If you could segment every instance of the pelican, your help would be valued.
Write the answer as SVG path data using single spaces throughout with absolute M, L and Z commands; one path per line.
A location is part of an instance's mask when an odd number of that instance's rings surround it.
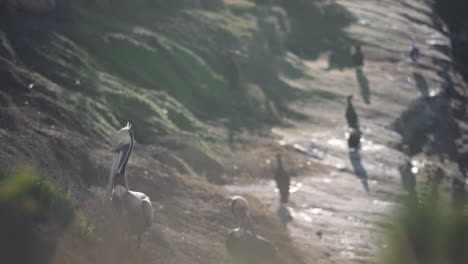
M 284 170 L 282 163 L 282 158 L 281 154 L 276 154 L 277 162 L 277 167 L 275 175 L 275 179 L 280 195 L 280 205 L 277 211 L 278 216 L 284 225 L 293 220 L 291 213 L 287 205 L 289 198 L 290 178 L 289 174 Z
M 410 160 L 407 160 L 404 164 L 399 167 L 400 176 L 401 178 L 401 182 L 403 187 L 410 195 L 411 196 L 416 196 L 416 178 L 413 172 L 412 171 L 413 166 Z
M 359 150 L 360 144 L 361 139 L 362 135 L 361 131 L 359 129 L 349 128 L 348 128 L 346 132 L 347 142 L 348 142 L 348 146 L 350 149 Z
M 355 51 L 353 55 L 352 56 L 354 64 L 356 67 L 360 67 L 363 66 L 364 62 L 364 55 L 362 51 L 361 45 L 359 44 L 358 43 L 355 47 Z
M 360 130 L 359 129 L 359 122 L 358 117 L 352 102 L 353 96 L 354 95 L 349 95 L 347 98 L 347 107 L 346 109 L 345 116 L 347 120 L 348 126 L 354 129 Z
M 247 200 L 240 196 L 233 196 L 230 204 L 232 212 L 239 222 L 239 227 L 231 231 L 228 235 L 225 242 L 227 251 L 238 263 L 248 264 L 277 263 L 277 253 L 275 247 L 267 240 L 261 236 L 257 235 L 253 227 L 252 220 Z
M 412 41 L 411 49 L 410 54 L 410 58 L 411 58 L 413 63 L 417 63 L 418 60 L 420 56 L 420 51 L 417 43 L 415 38 L 413 38 Z
M 108 184 L 108 188 L 112 190 L 112 202 L 120 214 L 123 210 L 127 217 L 129 231 L 137 236 L 138 246 L 139 247 L 141 243 L 141 237 L 145 231 L 147 229 L 152 226 L 153 218 L 153 210 L 151 202 L 148 196 L 140 192 L 130 191 L 127 183 L 126 166 L 133 149 L 134 141 L 133 134 L 131 130 L 131 126 L 128 122 L 127 125 L 118 131 L 114 137 L 112 142 L 113 148 L 113 160 Z
M 348 142 L 348 146 L 349 148 L 357 150 L 359 146 L 360 141 L 362 134 L 359 127 L 359 121 L 358 116 L 352 103 L 353 95 L 349 95 L 347 99 L 347 106 L 345 114 L 347 120 L 348 126 L 348 128 L 346 132 Z

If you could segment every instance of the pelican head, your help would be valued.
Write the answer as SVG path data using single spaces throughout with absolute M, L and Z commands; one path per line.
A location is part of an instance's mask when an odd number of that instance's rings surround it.
M 240 224 L 240 229 L 242 233 L 248 230 L 253 234 L 251 235 L 255 235 L 255 233 L 253 227 L 248 203 L 246 199 L 240 196 L 234 196 L 231 200 L 231 209 L 234 215 L 238 220 Z
M 126 166 L 129 158 L 132 151 L 134 139 L 133 138 L 133 134 L 131 130 L 131 126 L 128 122 L 127 125 L 118 131 L 115 135 L 112 140 L 112 146 L 113 158 L 110 175 L 108 183 L 108 188 L 113 188 L 117 185 L 120 185 L 128 189 L 125 172 Z

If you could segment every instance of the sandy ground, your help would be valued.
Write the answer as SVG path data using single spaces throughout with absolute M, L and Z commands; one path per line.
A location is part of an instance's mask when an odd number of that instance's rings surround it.
M 361 72 L 354 68 L 330 69 L 328 61 L 330 53 L 315 61 L 306 61 L 291 55 L 288 59 L 306 72 L 308 76 L 297 79 L 285 79 L 288 83 L 314 95 L 292 106 L 309 117 L 308 122 L 295 122 L 292 128 L 273 128 L 273 133 L 281 137 L 278 143 L 293 147 L 309 159 L 298 166 L 310 167 L 309 172 L 302 174 L 292 182 L 290 205 L 296 220 L 288 227 L 293 239 L 305 247 L 321 247 L 323 258 L 317 261 L 330 261 L 334 263 L 374 263 L 379 249 L 386 246 L 381 234 L 391 226 L 391 214 L 396 205 L 395 199 L 402 191 L 398 168 L 410 159 L 394 147 L 401 141 L 400 135 L 392 130 L 392 124 L 417 98 L 434 96 L 438 94 L 442 81 L 437 73 L 441 68 L 437 61 L 451 61 L 448 57 L 434 48 L 433 44 L 448 44 L 448 39 L 431 27 L 430 8 L 421 1 L 369 0 L 365 1 L 343 0 L 338 2 L 353 12 L 355 23 L 346 30 L 350 37 L 361 42 L 365 56 L 365 63 Z M 344 135 L 346 123 L 344 113 L 348 94 L 354 94 L 354 104 L 359 116 L 364 139 L 360 153 L 349 153 Z M 231 185 L 226 187 L 231 193 L 251 193 L 276 211 L 278 195 L 273 181 L 259 180 L 255 185 Z M 408 55 L 412 37 L 416 37 L 423 55 L 418 64 L 412 64 Z M 319 164 L 325 165 L 326 170 L 313 170 Z M 370 190 L 368 194 L 363 187 L 366 181 Z

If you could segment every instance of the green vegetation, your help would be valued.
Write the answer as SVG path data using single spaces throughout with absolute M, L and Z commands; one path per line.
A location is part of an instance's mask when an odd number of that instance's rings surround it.
M 31 168 L 22 168 L 8 174 L 5 178 L 0 181 L 0 207 L 5 207 L 9 204 L 13 204 L 18 209 L 27 216 L 38 221 L 42 219 L 50 219 L 50 223 L 60 224 L 66 227 L 71 225 L 73 232 L 86 241 L 91 242 L 95 240 L 94 227 L 83 214 L 77 212 L 77 201 L 73 199 L 70 193 L 62 191 L 50 181 L 35 176 Z
M 95 227 L 83 213 L 75 213 L 75 215 L 74 219 L 72 223 L 72 230 L 75 234 L 86 242 L 89 243 L 94 243 L 96 240 L 96 235 L 95 231 L 96 229 Z
M 6 27 L 0 37 L 9 57 L 17 53 L 15 47 L 22 47 L 22 54 L 18 68 L 22 75 L 32 69 L 36 70 L 35 75 L 26 74 L 21 77 L 23 85 L 32 82 L 57 95 L 56 103 L 71 113 L 79 113 L 79 118 L 85 127 L 91 127 L 104 137 L 112 130 L 130 120 L 137 128 L 136 139 L 143 143 L 156 143 L 160 135 L 176 133 L 193 136 L 201 140 L 218 141 L 224 135 L 217 135 L 205 126 L 209 121 L 220 122 L 228 126 L 231 131 L 278 121 L 282 112 L 289 114 L 283 101 L 298 98 L 300 92 L 283 83 L 279 77 L 285 63 L 282 58 L 286 51 L 284 40 L 287 33 L 287 15 L 281 6 L 258 5 L 250 1 L 238 0 L 203 2 L 204 9 L 192 9 L 181 4 L 167 5 L 144 3 L 124 4 L 112 8 L 88 3 L 70 3 L 71 7 L 61 11 L 73 18 L 62 26 L 58 27 L 45 23 L 40 35 L 28 26 L 16 30 L 15 34 L 20 36 L 22 31 L 27 37 L 15 36 L 13 45 L 8 44 L 12 36 Z M 258 87 L 260 97 L 253 97 L 250 87 Z M 29 69 L 22 69 L 23 65 L 30 65 Z
M 420 263 L 429 264 L 452 263 L 454 264 L 465 263 L 468 258 L 468 252 L 465 247 L 468 243 L 468 219 L 461 209 L 452 206 L 448 201 L 448 199 L 440 197 L 436 194 L 431 194 L 419 201 L 412 199 L 407 200 L 395 219 L 395 225 L 388 237 L 389 241 L 389 245 L 382 254 L 382 264 L 416 264 Z
M 287 108 L 287 101 L 304 98 L 305 92 L 290 86 L 283 77 L 299 77 L 302 72 L 289 64 L 286 55 L 295 42 L 289 35 L 293 31 L 295 36 L 311 35 L 310 42 L 300 42 L 302 46 L 316 45 L 316 39 L 307 27 L 293 28 L 299 23 L 291 24 L 290 4 L 245 0 L 157 1 L 119 1 L 63 1 L 56 11 L 45 16 L 0 16 L 0 76 L 5 79 L 6 98 L 19 108 L 11 113 L 15 120 L 25 116 L 34 124 L 26 125 L 13 123 L 8 129 L 24 131 L 24 127 L 30 128 L 24 138 L 37 140 L 37 145 L 20 142 L 25 149 L 46 146 L 48 151 L 42 164 L 70 162 L 70 173 L 62 176 L 76 183 L 82 177 L 97 178 L 103 173 L 88 165 L 94 161 L 104 163 L 105 158 L 101 151 L 108 147 L 111 135 L 129 120 L 133 124 L 136 142 L 149 145 L 164 142 L 175 159 L 175 167 L 180 166 L 181 175 L 174 176 L 170 168 L 152 178 L 146 177 L 140 184 L 155 182 L 155 189 L 169 186 L 167 193 L 187 191 L 191 197 L 195 191 L 199 197 L 214 196 L 202 201 L 210 204 L 210 208 L 222 208 L 219 189 L 206 181 L 223 182 L 221 153 L 230 145 L 241 142 L 237 134 L 249 129 L 269 127 L 280 122 L 284 117 L 297 118 L 301 116 Z M 68 227 L 84 240 L 91 241 L 106 235 L 108 219 L 96 218 L 89 212 L 92 223 L 79 206 L 70 193 L 64 192 L 48 180 L 35 177 L 31 170 L 21 170 L 13 173 L 0 183 L 0 204 L 18 204 L 31 221 Z M 82 188 L 74 186 L 72 191 L 80 197 L 89 195 Z M 160 169 L 157 162 L 148 166 L 155 171 Z M 179 140 L 191 143 L 178 148 Z M 34 153 L 25 153 L 25 160 L 34 157 Z M 218 226 L 218 230 L 226 231 L 224 222 Z M 323 17 L 322 13 L 313 11 L 314 17 Z M 177 207 L 166 206 L 180 212 L 186 212 Z M 48 168 L 44 168 L 42 176 L 47 175 Z M 109 7 L 103 2 L 116 3 Z M 170 195 L 157 193 L 154 197 Z M 200 3 L 201 8 L 195 7 L 195 2 Z M 98 184 L 98 180 L 85 181 Z M 172 177 L 157 178 L 167 174 Z M 217 206 L 211 205 L 212 201 L 217 201 Z M 213 219 L 219 219 L 218 211 Z

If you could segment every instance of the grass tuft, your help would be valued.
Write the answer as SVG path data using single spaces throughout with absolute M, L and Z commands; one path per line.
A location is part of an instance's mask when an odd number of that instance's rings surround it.
M 25 167 L 9 173 L 4 179 L 0 181 L 0 207 L 10 204 L 20 205 L 20 210 L 33 219 L 41 222 L 45 219 L 47 224 L 54 223 L 62 225 L 66 227 L 71 225 L 72 231 L 76 233 L 80 238 L 88 242 L 95 241 L 94 227 L 85 216 L 77 211 L 77 202 L 69 192 L 64 192 L 49 180 L 35 176 L 33 171 L 30 167 Z

